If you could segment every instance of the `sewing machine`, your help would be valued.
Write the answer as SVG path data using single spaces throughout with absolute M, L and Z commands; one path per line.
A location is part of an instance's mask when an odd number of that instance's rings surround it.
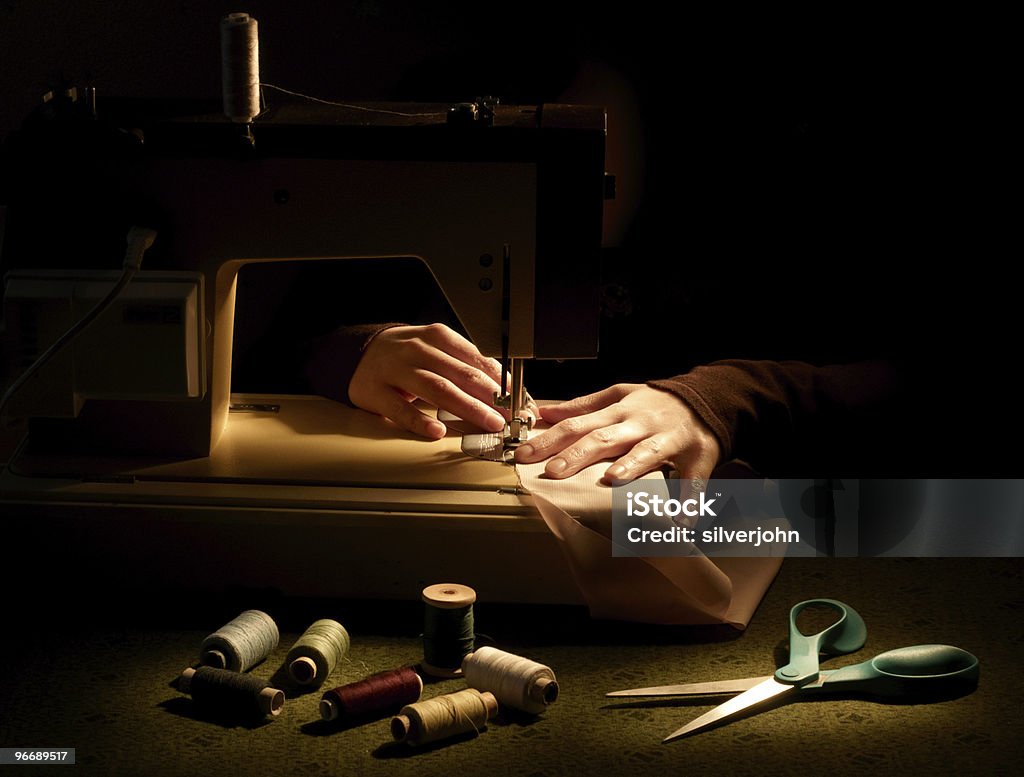
M 417 440 L 378 417 L 314 396 L 231 395 L 232 332 L 237 273 L 245 263 L 350 258 L 418 257 L 427 265 L 468 334 L 484 354 L 502 358 L 512 376 L 510 393 L 494 399 L 511 414 L 502 442 L 513 445 L 525 435 L 524 361 L 597 356 L 598 272 L 604 184 L 604 111 L 584 106 L 392 105 L 353 107 L 283 105 L 258 118 L 249 132 L 195 106 L 112 100 L 71 121 L 42 121 L 21 133 L 4 237 L 7 330 L 25 365 L 94 302 L 118 274 L 96 275 L 120 257 L 95 247 L 113 245 L 93 222 L 97 212 L 122 225 L 142 222 L 158 231 L 141 271 L 109 314 L 37 375 L 11 401 L 8 415 L 30 417 L 30 432 L 2 474 L 0 502 L 42 532 L 69 532 L 121 565 L 140 564 L 139 574 L 158 567 L 177 584 L 198 585 L 216 568 L 222 582 L 280 587 L 290 593 L 408 597 L 410 581 L 458 578 L 481 585 L 492 597 L 524 601 L 577 599 L 556 548 L 519 487 L 513 466 L 466 456 L 458 433 L 436 443 Z M 169 571 L 163 563 L 185 553 L 204 562 Z M 150 362 L 166 368 L 147 384 Z M 271 554 L 282 561 L 272 573 L 265 562 Z M 97 338 L 117 344 L 113 356 Z M 533 559 L 527 574 L 522 578 L 523 557 Z

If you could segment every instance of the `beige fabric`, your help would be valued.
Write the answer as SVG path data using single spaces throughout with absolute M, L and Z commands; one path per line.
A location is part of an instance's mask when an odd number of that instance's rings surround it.
M 662 624 L 694 624 L 727 623 L 741 629 L 745 628 L 783 561 L 778 557 L 709 559 L 694 548 L 694 555 L 678 558 L 614 557 L 611 538 L 612 489 L 600 482 L 609 462 L 594 465 L 563 481 L 543 477 L 544 462 L 516 467 L 521 483 L 533 496 L 542 517 L 563 548 L 575 580 L 594 618 L 600 618 Z M 667 484 L 659 472 L 644 478 L 645 489 L 668 498 Z

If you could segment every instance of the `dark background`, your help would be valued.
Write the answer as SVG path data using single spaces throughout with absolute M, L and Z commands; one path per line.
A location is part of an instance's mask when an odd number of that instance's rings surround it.
M 246 3 L 0 0 L 0 137 L 17 127 L 44 91 L 62 79 L 124 96 L 215 97 L 220 91 L 217 19 L 226 11 L 247 10 L 260 20 L 263 80 L 331 99 L 463 99 L 485 92 L 524 102 L 566 98 L 608 102 L 612 143 L 629 150 L 609 164 L 637 205 L 631 222 L 610 229 L 603 273 L 613 301 L 603 322 L 602 357 L 597 363 L 530 367 L 547 396 L 569 395 L 618 381 L 678 373 L 693 364 L 721 357 L 798 358 L 824 363 L 874 356 L 915 356 L 933 370 L 934 432 L 917 443 L 948 452 L 952 470 L 1003 457 L 1006 470 L 1016 469 L 1016 393 L 1010 377 L 1019 351 L 1018 296 L 1004 269 L 1019 260 L 1019 242 L 1004 239 L 1011 192 L 1018 186 L 1004 142 L 1020 88 L 1009 89 L 1009 21 L 984 14 L 914 14 L 867 10 L 751 11 L 730 6 L 715 14 L 675 3 L 672 18 L 647 3 L 621 3 L 598 15 L 598 4 L 355 2 Z M 561 610 L 518 631 L 482 603 L 481 623 L 524 653 L 557 667 L 566 696 L 540 725 L 496 727 L 477 742 L 391 758 L 383 725 L 332 738 L 301 738 L 300 724 L 315 717 L 312 695 L 266 732 L 214 727 L 173 712 L 180 695 L 165 686 L 205 633 L 253 602 L 212 600 L 137 603 L 125 587 L 90 600 L 88 578 L 73 581 L 47 563 L 25 578 L 25 564 L 7 565 L 3 588 L 12 637 L 0 642 L 5 715 L 0 714 L 0 744 L 77 746 L 85 768 L 102 773 L 186 773 L 243 768 L 256 774 L 370 770 L 378 758 L 388 773 L 648 773 L 652 765 L 782 775 L 825 763 L 835 774 L 1003 772 L 1020 761 L 1020 715 L 1013 711 L 1022 642 L 1020 560 L 812 560 L 788 562 L 744 637 L 707 645 L 704 636 L 568 619 Z M 962 700 L 922 707 L 854 702 L 792 705 L 670 749 L 655 741 L 698 710 L 690 707 L 603 709 L 603 690 L 649 683 L 744 676 L 769 670 L 791 604 L 811 596 L 837 596 L 858 606 L 873 634 L 866 655 L 918 641 L 946 641 L 976 651 L 984 667 L 980 690 Z M 359 642 L 343 681 L 417 656 L 417 611 L 379 638 L 344 607 L 341 615 Z M 983 427 L 1002 449 L 963 442 L 969 427 Z M 292 633 L 306 623 L 293 615 Z
M 1008 212 L 1006 147 L 1009 53 L 998 17 L 934 12 L 673 9 L 672 17 L 648 3 L 617 4 L 599 12 L 593 4 L 523 2 L 510 7 L 468 2 L 249 2 L 244 8 L 204 2 L 4 2 L 0 2 L 0 135 L 17 127 L 46 89 L 63 82 L 96 86 L 102 96 L 216 97 L 220 93 L 218 19 L 227 11 L 246 10 L 260 20 L 261 80 L 331 100 L 463 100 L 484 93 L 523 103 L 564 100 L 602 103 L 609 107 L 609 170 L 618 176 L 620 196 L 607 216 L 601 358 L 596 362 L 531 365 L 527 380 L 537 396 L 560 397 L 595 390 L 616 381 L 664 377 L 721 357 L 794 358 L 821 364 L 912 356 L 940 397 L 928 399 L 928 414 L 949 409 L 954 419 L 990 429 L 1004 425 L 1013 396 L 1005 376 L 1017 297 L 999 269 L 1012 257 L 1000 234 Z

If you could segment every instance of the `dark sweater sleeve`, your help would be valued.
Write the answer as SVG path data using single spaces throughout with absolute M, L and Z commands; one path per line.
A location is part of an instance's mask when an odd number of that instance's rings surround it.
M 685 375 L 650 382 L 650 386 L 673 393 L 687 403 L 715 434 L 722 448 L 723 460 L 741 459 L 765 474 L 785 474 L 795 476 L 828 467 L 837 474 L 848 474 L 837 470 L 861 466 L 878 440 L 875 435 L 885 426 L 898 405 L 900 377 L 894 365 L 884 361 L 820 367 L 801 362 L 729 360 L 698 367 Z
M 351 405 L 349 397 L 349 385 L 363 354 L 375 336 L 384 330 L 403 324 L 391 323 L 344 326 L 327 335 L 314 339 L 311 354 L 305 366 L 305 375 L 312 390 L 317 394 Z

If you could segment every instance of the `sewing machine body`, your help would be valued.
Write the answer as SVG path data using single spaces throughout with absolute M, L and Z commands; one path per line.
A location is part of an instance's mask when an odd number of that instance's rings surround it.
M 166 576 L 183 553 L 193 559 L 185 575 L 210 575 L 304 594 L 402 596 L 434 566 L 492 591 L 496 598 L 530 601 L 578 601 L 575 589 L 559 562 L 559 550 L 517 485 L 514 467 L 465 457 L 457 433 L 436 444 L 413 439 L 382 419 L 314 397 L 233 397 L 230 386 L 233 315 L 237 270 L 248 262 L 418 256 L 427 265 L 470 337 L 487 355 L 526 358 L 576 358 L 596 356 L 598 259 L 603 193 L 603 112 L 568 105 L 497 109 L 493 127 L 448 127 L 434 106 L 419 106 L 416 118 L 303 109 L 264 117 L 253 126 L 254 146 L 240 144 L 238 128 L 212 116 L 147 115 L 132 130 L 145 141 L 97 159 L 106 191 L 156 223 L 159 234 L 143 268 L 198 274 L 202 340 L 200 390 L 180 398 L 84 398 L 63 418 L 32 418 L 29 437 L 2 475 L 0 499 L 26 521 L 71 532 L 113 562 L 147 559 Z M 27 178 L 27 193 L 8 207 L 4 260 L 8 269 L 93 263 L 96 257 L 40 253 L 31 237 L 40 203 L 52 211 L 53 180 L 37 187 Z M 502 257 L 511 256 L 507 340 L 503 340 Z M 524 559 L 531 559 L 536 585 L 520 579 Z M 55 208 L 74 204 L 78 182 Z M 229 534 L 250 547 L 240 555 Z M 37 376 L 37 388 L 46 385 L 46 369 Z M 233 403 L 247 412 L 228 412 Z

